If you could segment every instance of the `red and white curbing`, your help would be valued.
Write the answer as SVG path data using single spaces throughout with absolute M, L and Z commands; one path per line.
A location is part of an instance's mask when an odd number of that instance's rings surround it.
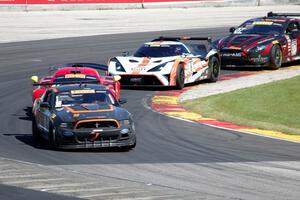
M 204 124 L 215 127 L 230 130 L 266 137 L 288 141 L 300 143 L 300 135 L 292 135 L 280 132 L 268 130 L 262 130 L 254 127 L 239 125 L 234 123 L 222 121 L 216 120 L 218 119 L 206 118 L 202 117 L 202 115 L 188 110 L 182 106 L 180 104 L 178 99 L 181 94 L 193 88 L 191 87 L 187 87 L 182 90 L 160 91 L 155 93 L 155 94 L 152 98 L 151 104 L 151 108 L 157 112 L 164 114 L 171 117 L 178 118 L 183 120 L 188 121 Z M 258 73 L 256 72 L 238 72 L 233 74 L 225 75 L 221 76 L 221 80 L 228 80 L 240 77 L 253 75 Z

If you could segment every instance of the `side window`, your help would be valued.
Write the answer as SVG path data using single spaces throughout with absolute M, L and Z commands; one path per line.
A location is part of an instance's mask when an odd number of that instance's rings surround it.
M 286 34 L 292 34 L 290 33 L 295 32 L 299 31 L 299 22 L 290 22 L 286 30 Z

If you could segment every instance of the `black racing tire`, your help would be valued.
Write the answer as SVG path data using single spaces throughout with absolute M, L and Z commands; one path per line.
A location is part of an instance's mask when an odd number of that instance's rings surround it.
M 276 70 L 280 68 L 282 64 L 282 52 L 280 46 L 276 44 L 277 45 L 273 45 L 270 51 L 270 60 L 269 69 L 274 70 Z
M 41 136 L 40 130 L 38 129 L 37 124 L 35 118 L 33 118 L 32 121 L 32 137 L 35 144 L 36 142 L 36 144 L 41 141 L 42 137 Z
M 180 89 L 179 90 L 183 89 L 184 85 L 185 78 L 184 69 L 184 68 L 182 64 L 179 64 L 177 69 L 176 76 L 176 89 Z
M 209 68 L 209 76 L 208 81 L 211 82 L 217 82 L 219 78 L 220 74 L 221 68 L 220 62 L 218 58 L 214 56 L 213 56 L 209 58 L 209 64 L 208 62 Z
M 55 127 L 54 129 L 51 123 L 49 126 L 49 129 L 48 140 L 50 148 L 55 149 L 59 148 L 58 147 L 57 136 Z
M 129 151 L 135 148 L 137 143 L 136 137 L 135 140 L 134 144 L 126 146 L 121 147 L 121 150 L 124 151 Z

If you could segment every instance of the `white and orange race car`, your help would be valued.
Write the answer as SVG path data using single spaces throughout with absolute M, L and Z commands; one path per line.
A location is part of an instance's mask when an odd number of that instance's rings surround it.
M 218 80 L 220 73 L 220 57 L 218 51 L 211 46 L 210 43 L 211 39 L 208 37 L 204 38 L 200 37 L 161 37 L 150 42 L 145 43 L 131 56 L 127 53 L 123 53 L 123 56 L 114 57 L 109 60 L 108 66 L 108 73 L 111 75 L 121 75 L 121 85 L 124 86 L 128 85 L 137 86 L 152 86 L 156 85 L 161 86 L 174 86 L 179 89 L 183 88 L 185 83 L 186 84 L 206 79 L 211 82 L 215 82 Z

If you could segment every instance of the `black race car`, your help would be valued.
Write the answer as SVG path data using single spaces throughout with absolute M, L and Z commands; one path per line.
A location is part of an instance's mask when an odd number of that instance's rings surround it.
M 300 59 L 300 19 L 295 17 L 300 17 L 300 13 L 277 13 L 269 12 L 267 16 L 248 20 L 242 24 L 237 28 L 232 27 L 230 30 L 231 34 L 214 42 L 214 43 L 220 51 L 222 66 L 228 67 L 247 66 L 267 67 L 271 69 L 279 69 L 283 63 L 289 62 Z
M 119 103 L 109 89 L 98 84 L 72 84 L 68 85 L 63 85 L 49 88 L 42 97 L 35 100 L 33 107 L 32 131 L 33 137 L 36 142 L 43 138 L 49 141 L 50 146 L 54 148 L 90 148 L 113 147 L 121 147 L 128 150 L 135 147 L 136 143 L 136 135 L 132 116 L 125 108 L 121 107 Z

